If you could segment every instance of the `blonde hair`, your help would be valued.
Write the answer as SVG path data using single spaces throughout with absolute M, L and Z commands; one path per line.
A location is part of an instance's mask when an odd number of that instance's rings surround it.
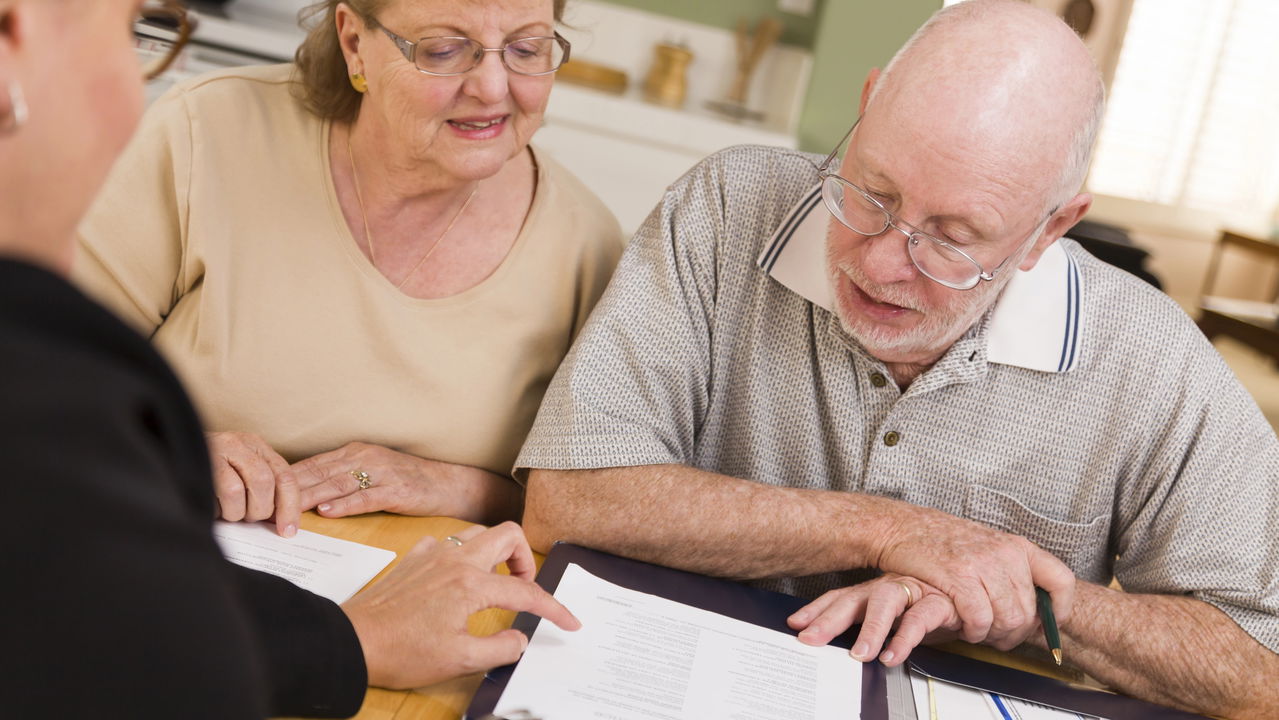
M 392 0 L 320 0 L 303 9 L 299 14 L 300 25 L 308 29 L 306 37 L 296 52 L 295 61 L 297 69 L 293 92 L 306 108 L 320 118 L 348 122 L 355 120 L 361 101 L 361 94 L 354 90 L 349 81 L 347 65 L 337 35 L 335 18 L 338 5 L 345 3 L 367 23 L 377 27 L 376 17 Z M 567 0 L 553 0 L 554 20 L 561 21 Z

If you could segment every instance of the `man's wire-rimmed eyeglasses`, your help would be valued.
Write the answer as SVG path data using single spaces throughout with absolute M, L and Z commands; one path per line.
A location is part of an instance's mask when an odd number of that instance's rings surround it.
M 908 255 L 921 274 L 946 287 L 958 290 L 969 290 L 982 281 L 993 281 L 1020 249 L 1038 237 L 1056 210 L 1051 211 L 1024 242 L 992 270 L 988 271 L 968 253 L 951 243 L 920 231 L 891 212 L 868 191 L 831 170 L 841 149 L 847 146 L 860 122 L 860 116 L 840 142 L 818 167 L 823 202 L 830 213 L 846 227 L 856 233 L 868 237 L 879 236 L 891 228 L 905 236 Z

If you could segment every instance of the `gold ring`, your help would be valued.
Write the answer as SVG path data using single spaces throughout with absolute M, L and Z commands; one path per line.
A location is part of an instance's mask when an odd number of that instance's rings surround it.
M 907 596 L 907 603 L 906 607 L 909 608 L 914 604 L 915 600 L 912 589 L 904 581 L 895 581 L 905 592 Z
M 463 545 L 463 540 L 455 536 L 451 535 L 445 538 L 444 541 L 455 545 L 459 547 Z
M 369 474 L 363 471 L 355 470 L 348 472 L 348 474 L 358 481 L 358 488 L 361 490 L 369 489 L 372 485 Z

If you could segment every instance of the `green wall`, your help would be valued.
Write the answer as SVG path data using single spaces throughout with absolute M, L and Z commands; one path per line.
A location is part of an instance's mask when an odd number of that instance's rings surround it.
M 882 67 L 917 27 L 942 5 L 942 0 L 814 0 L 815 10 L 812 16 L 802 17 L 777 11 L 777 0 L 602 0 L 613 4 L 632 7 L 720 28 L 733 29 L 741 16 L 753 23 L 766 14 L 782 19 L 785 25 L 782 41 L 810 49 L 814 55 L 814 64 L 798 129 L 799 146 L 813 152 L 827 152 L 842 135 L 855 117 L 861 86 L 868 71 L 873 67 Z
M 817 20 L 825 5 L 845 3 L 849 0 L 814 0 L 815 12 L 807 17 L 779 12 L 777 8 L 777 0 L 602 0 L 613 4 L 631 7 L 720 28 L 733 29 L 741 18 L 747 19 L 752 28 L 761 16 L 770 15 L 783 21 L 785 27 L 780 41 L 810 49 L 818 32 Z M 884 5 L 891 4 L 885 0 Z
M 826 0 L 813 46 L 814 64 L 798 130 L 800 148 L 808 151 L 826 153 L 837 142 L 855 118 L 862 86 L 867 73 L 872 67 L 883 67 L 902 44 L 932 13 L 941 8 L 943 0 Z

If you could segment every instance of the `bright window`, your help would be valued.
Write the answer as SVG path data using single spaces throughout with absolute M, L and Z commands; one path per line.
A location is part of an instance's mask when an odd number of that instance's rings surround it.
M 1134 0 L 1088 183 L 1092 192 L 1211 213 L 1222 223 L 1266 227 L 1272 223 L 1279 198 L 1279 34 L 1279 3 L 1272 0 Z

